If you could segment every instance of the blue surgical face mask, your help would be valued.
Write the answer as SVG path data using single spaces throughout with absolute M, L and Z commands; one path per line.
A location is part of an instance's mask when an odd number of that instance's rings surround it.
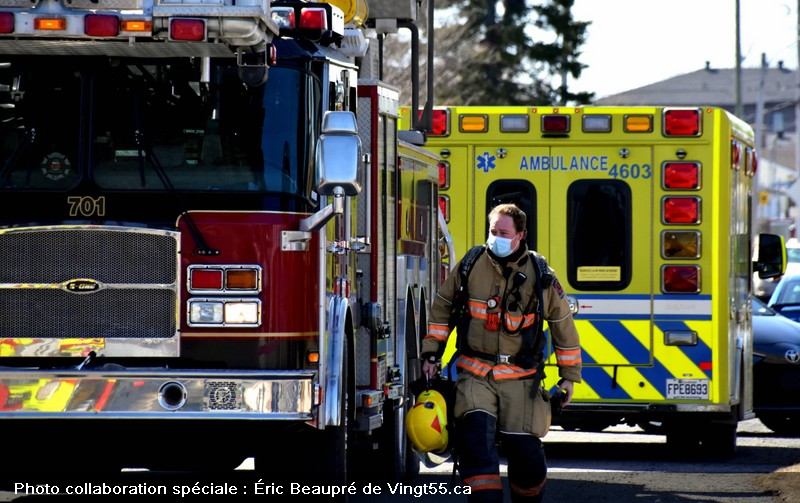
M 512 245 L 513 237 L 512 239 L 500 237 L 490 234 L 486 243 L 489 250 L 497 257 L 506 257 L 512 253 Z

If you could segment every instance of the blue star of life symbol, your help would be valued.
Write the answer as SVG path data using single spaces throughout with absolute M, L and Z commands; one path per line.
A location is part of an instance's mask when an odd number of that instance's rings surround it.
M 492 169 L 496 168 L 495 162 L 496 156 L 488 154 L 490 152 L 484 152 L 484 154 L 477 157 L 477 168 L 484 171 L 484 173 L 488 173 Z

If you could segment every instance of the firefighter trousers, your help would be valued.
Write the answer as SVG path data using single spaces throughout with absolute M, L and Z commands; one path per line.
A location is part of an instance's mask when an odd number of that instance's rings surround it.
M 459 469 L 463 483 L 471 488 L 471 493 L 468 499 L 469 503 L 503 503 L 503 487 L 500 472 L 497 440 L 501 441 L 508 460 L 508 478 L 512 503 L 540 503 L 543 499 L 547 470 L 543 447 L 540 439 L 530 434 L 514 434 L 500 432 L 498 439 L 496 417 L 483 410 L 474 410 L 467 413 L 457 421 L 456 429 L 458 436 L 457 448 Z

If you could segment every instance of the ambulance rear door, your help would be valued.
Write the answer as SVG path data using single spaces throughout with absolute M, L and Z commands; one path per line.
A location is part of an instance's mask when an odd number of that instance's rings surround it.
M 654 252 L 653 232 L 654 210 L 653 198 L 655 179 L 652 147 L 640 145 L 587 145 L 552 146 L 548 159 L 529 159 L 529 166 L 548 167 L 550 210 L 544 213 L 550 220 L 547 257 L 568 295 L 576 298 L 579 311 L 575 318 L 581 338 L 585 380 L 598 396 L 604 398 L 631 398 L 658 394 L 653 384 L 664 380 L 653 374 L 659 372 L 653 365 L 653 338 L 652 315 L 654 296 L 660 287 L 653 282 Z M 555 363 L 551 352 L 550 363 Z

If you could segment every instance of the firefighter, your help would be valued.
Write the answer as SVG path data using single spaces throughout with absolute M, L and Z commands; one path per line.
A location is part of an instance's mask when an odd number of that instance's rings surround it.
M 462 482 L 471 488 L 470 502 L 503 502 L 503 492 L 496 439 L 501 441 L 507 453 L 509 485 L 513 502 L 538 502 L 542 500 L 546 481 L 546 462 L 541 439 L 549 430 L 551 415 L 549 395 L 541 386 L 543 374 L 543 335 L 536 317 L 541 313 L 549 327 L 561 378 L 555 396 L 563 397 L 563 405 L 568 404 L 573 394 L 573 383 L 581 382 L 581 355 L 578 336 L 563 289 L 555 276 L 549 276 L 550 280 L 543 290 L 540 310 L 536 293 L 537 265 L 525 241 L 526 213 L 513 204 L 501 204 L 489 213 L 490 232 L 485 247 L 486 251 L 478 256 L 467 277 L 467 299 L 468 329 L 456 330 L 459 341 L 456 356 L 457 378 L 454 409 L 457 455 Z M 432 379 L 437 371 L 437 361 L 441 356 L 451 332 L 451 312 L 462 282 L 460 275 L 451 274 L 439 290 L 433 304 L 428 331 L 422 342 L 423 373 Z

